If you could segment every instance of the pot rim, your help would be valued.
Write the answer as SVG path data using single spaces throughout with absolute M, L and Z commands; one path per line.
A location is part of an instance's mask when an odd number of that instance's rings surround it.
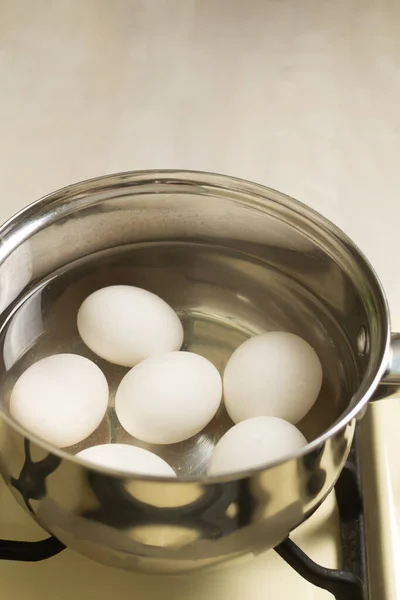
M 172 169 L 153 169 L 151 170 L 125 171 L 83 180 L 61 188 L 31 203 L 18 212 L 0 226 L 0 264 L 29 237 L 52 222 L 70 213 L 67 200 L 74 202 L 88 194 L 118 187 L 133 187 L 145 184 L 178 184 L 196 185 L 203 193 L 207 190 L 224 190 L 235 201 L 235 195 L 246 194 L 251 196 L 251 203 L 253 208 L 264 211 L 268 205 L 287 209 L 304 223 L 308 223 L 317 230 L 322 230 L 342 246 L 347 253 L 357 258 L 370 282 L 375 287 L 374 296 L 380 307 L 379 315 L 382 333 L 376 368 L 372 377 L 363 379 L 349 403 L 353 407 L 346 411 L 323 433 L 298 451 L 280 459 L 269 462 L 264 466 L 218 476 L 191 476 L 175 478 L 164 476 L 138 475 L 90 464 L 47 442 L 24 428 L 0 406 L 0 414 L 9 426 L 40 447 L 53 454 L 91 470 L 105 474 L 131 480 L 177 484 L 215 484 L 235 481 L 253 476 L 287 462 L 298 459 L 318 449 L 330 439 L 351 423 L 371 398 L 387 370 L 390 359 L 390 348 L 391 332 L 388 302 L 381 282 L 370 262 L 354 242 L 342 230 L 321 214 L 299 201 L 285 194 L 267 186 L 228 175 L 204 171 Z

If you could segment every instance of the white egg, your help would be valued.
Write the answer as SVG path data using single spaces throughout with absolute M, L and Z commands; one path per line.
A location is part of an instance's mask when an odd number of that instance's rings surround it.
M 218 371 L 212 363 L 198 354 L 187 352 L 173 352 L 145 360 L 129 371 L 122 380 L 116 394 L 115 403 L 116 414 L 122 426 L 133 436 L 149 443 L 168 444 L 179 442 L 189 438 L 203 429 L 216 413 L 221 402 L 222 390 L 222 382 Z
M 176 474 L 170 465 L 157 455 L 147 450 L 126 444 L 104 444 L 91 447 L 78 452 L 76 456 L 97 466 L 115 469 L 129 473 L 135 474 L 161 476 L 176 476 Z
M 241 422 L 227 431 L 217 444 L 212 455 L 208 470 L 209 475 L 219 475 L 262 467 L 273 461 L 279 460 L 289 456 L 307 444 L 306 439 L 296 426 L 282 419 L 275 417 L 260 416 L 251 418 Z
M 144 289 L 125 285 L 116 285 L 99 289 L 86 298 L 78 311 L 77 324 L 80 335 L 85 344 L 94 352 L 101 357 L 113 363 L 124 366 L 132 367 L 144 359 L 171 351 L 179 350 L 183 342 L 183 328 L 179 318 L 172 308 L 158 296 Z
M 12 391 L 10 399 L 10 413 L 26 429 L 58 447 L 64 447 L 76 444 L 86 438 L 98 427 L 105 415 L 108 404 L 109 393 L 107 381 L 101 370 L 89 359 L 73 354 L 57 354 L 40 360 L 28 368 L 18 379 Z
M 239 346 L 229 359 L 223 377 L 225 406 L 232 420 L 236 423 L 255 416 L 275 416 L 296 423 L 304 417 L 314 404 L 321 389 L 323 373 L 321 363 L 314 349 L 303 339 L 293 334 L 285 332 L 269 332 L 251 338 Z

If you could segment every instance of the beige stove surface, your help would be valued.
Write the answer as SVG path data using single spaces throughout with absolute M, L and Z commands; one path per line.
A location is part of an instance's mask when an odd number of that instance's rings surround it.
M 400 600 L 400 439 L 399 435 L 400 413 L 400 398 L 394 398 L 372 403 L 362 423 L 360 441 L 361 439 L 363 492 L 366 520 L 365 518 L 367 541 L 368 563 L 370 586 L 370 600 Z
M 266 600 L 270 598 L 290 598 L 295 591 L 296 600 L 328 600 L 332 598 L 330 594 L 309 584 L 293 571 L 273 550 L 240 563 L 225 566 L 217 570 L 200 572 L 192 576 L 168 577 L 130 573 L 102 566 L 87 559 L 70 550 L 66 550 L 59 555 L 43 562 L 35 564 L 0 562 L 0 598 L 4 589 L 9 591 L 13 600 L 40 600 L 53 598 L 59 600 L 85 599 L 108 600 L 112 599 L 121 600 L 160 600 L 209 600 L 213 598 L 225 598 L 235 600 Z M 325 566 L 336 568 L 341 560 L 338 555 L 339 541 L 338 517 L 334 495 L 331 495 L 312 517 L 294 532 L 292 538 L 313 558 Z M 43 539 L 46 535 L 17 504 L 3 483 L 0 489 L 0 538 Z
M 227 173 L 263 183 L 289 194 L 319 210 L 343 228 L 362 248 L 380 275 L 390 303 L 394 328 L 400 331 L 399 197 L 400 119 L 400 3 L 390 0 L 303 0 L 116 0 L 0 1 L 0 221 L 35 199 L 64 185 L 93 176 L 123 170 L 153 168 L 187 168 Z M 310 600 L 332 597 L 307 584 L 271 551 L 245 565 L 183 579 L 160 579 L 109 570 L 68 551 L 42 564 L 0 563 L 0 597 L 27 600 L 179 598 L 235 600 L 276 598 Z M 370 516 L 367 520 L 371 577 L 375 578 L 371 600 L 399 600 L 400 488 L 399 404 L 395 400 L 374 406 L 367 414 L 363 432 L 365 497 Z M 337 562 L 337 526 L 331 498 L 294 536 L 317 561 L 333 567 Z M 0 536 L 24 538 L 42 535 L 0 487 Z

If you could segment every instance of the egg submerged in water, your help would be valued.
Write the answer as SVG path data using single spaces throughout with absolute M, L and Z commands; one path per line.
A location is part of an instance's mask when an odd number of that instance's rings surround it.
M 159 444 L 170 444 L 186 440 L 200 431 L 206 426 L 216 413 L 220 404 L 222 395 L 222 382 L 219 372 L 212 363 L 200 355 L 189 352 L 171 352 L 144 361 L 132 368 L 121 381 L 115 397 L 115 410 L 120 423 L 129 434 L 145 442 Z
M 298 336 L 287 332 L 267 332 L 249 339 L 236 349 L 227 363 L 223 377 L 225 406 L 232 420 L 236 423 L 255 416 L 276 416 L 295 424 L 307 414 L 314 404 L 321 389 L 323 373 L 321 363 L 314 349 L 304 340 Z
M 102 467 L 124 471 L 131 474 L 135 474 L 161 476 L 176 476 L 176 474 L 169 464 L 157 455 L 147 450 L 126 444 L 102 444 L 85 449 L 77 453 L 76 457 L 86 461 L 91 464 Z
M 56 354 L 42 359 L 30 366 L 18 379 L 11 393 L 10 402 L 10 414 L 26 429 L 58 447 L 67 447 L 80 442 L 91 434 L 100 424 L 107 410 L 109 394 L 107 379 L 97 365 L 85 357 L 73 354 Z
M 208 475 L 221 475 L 266 466 L 271 462 L 288 457 L 307 444 L 307 440 L 299 430 L 292 424 L 280 418 L 260 416 L 248 419 L 239 423 L 226 432 L 217 444 L 213 452 L 208 469 Z
M 94 353 L 112 363 L 127 367 L 131 367 L 147 358 L 180 349 L 183 342 L 183 328 L 179 318 L 175 312 L 166 302 L 156 295 L 144 289 L 126 285 L 115 285 L 99 289 L 87 297 L 79 308 L 77 319 L 77 325 L 80 336 L 84 342 Z

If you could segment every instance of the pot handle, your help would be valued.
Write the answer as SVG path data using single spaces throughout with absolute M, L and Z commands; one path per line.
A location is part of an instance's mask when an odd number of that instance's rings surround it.
M 386 371 L 380 383 L 371 400 L 372 401 L 392 398 L 399 396 L 400 386 L 400 333 L 393 333 L 391 337 L 391 345 L 388 366 Z
M 388 369 L 384 376 L 382 380 L 382 384 L 387 385 L 396 385 L 400 387 L 400 333 L 393 333 L 391 339 L 391 351 Z

